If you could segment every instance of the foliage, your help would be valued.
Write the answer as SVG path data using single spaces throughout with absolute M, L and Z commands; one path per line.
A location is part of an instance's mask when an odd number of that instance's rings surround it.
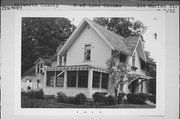
M 138 94 L 128 94 L 127 97 L 128 103 L 137 104 L 145 104 L 146 98 L 147 100 L 147 95 L 145 94 L 140 93 Z
M 71 21 L 66 18 L 22 18 L 22 74 L 28 69 L 33 66 L 34 62 L 41 56 L 49 56 L 53 55 L 58 47 L 58 46 L 62 46 L 68 38 L 72 33 L 74 31 L 75 27 L 72 23 L 71 25 Z
M 145 33 L 147 29 L 147 28 L 141 21 L 137 20 L 136 19 L 131 17 L 126 18 L 122 17 L 120 18 L 116 18 L 112 17 L 114 18 L 101 17 L 97 17 L 93 19 L 93 21 L 99 24 L 116 33 L 125 38 L 131 36 L 141 35 Z
M 36 108 L 45 107 L 45 105 L 43 105 L 37 101 L 39 101 L 39 99 L 29 99 L 29 97 L 27 96 L 22 96 L 21 99 L 21 107 L 24 108 Z
M 83 93 L 79 93 L 81 94 L 78 94 L 75 96 L 76 104 L 79 104 L 84 105 L 86 102 L 86 97 Z
M 26 96 L 31 99 L 44 99 L 44 94 L 43 90 L 39 90 L 37 91 L 33 91 L 25 92 L 21 92 L 21 96 Z
M 148 95 L 148 100 L 154 103 L 156 103 L 156 96 L 154 95 Z
M 94 103 L 94 104 L 99 105 L 104 105 L 106 100 L 105 98 L 105 94 L 100 92 L 97 92 L 92 95 Z
M 68 98 L 65 93 L 62 92 L 58 92 L 57 95 L 57 102 L 68 103 Z
M 116 103 L 121 104 L 124 100 L 124 96 L 127 95 L 123 93 L 119 93 L 118 96 L 118 102 Z
M 115 105 L 116 103 L 116 101 L 115 97 L 111 96 L 110 94 L 108 97 L 104 97 L 107 99 L 105 100 L 107 105 Z
M 71 96 L 69 96 L 68 99 L 68 103 L 72 104 L 76 104 L 76 98 Z
M 55 95 L 45 95 L 44 97 L 46 100 L 55 99 Z
M 125 80 L 126 75 L 127 77 L 128 70 L 129 72 L 128 65 L 125 63 L 120 63 L 117 65 L 115 65 L 115 63 L 113 59 L 113 55 L 112 57 L 108 59 L 106 63 L 108 67 L 110 77 L 109 77 L 112 82 L 114 86 L 115 93 L 115 97 L 117 97 L 117 93 L 118 93 L 117 91 L 119 86 L 123 87 L 122 86 L 129 80 Z
M 151 76 L 153 79 L 154 80 L 150 80 L 149 83 L 149 92 L 155 95 L 156 93 L 156 63 L 152 57 L 151 59 L 150 52 L 146 51 L 145 52 L 147 59 L 147 75 Z

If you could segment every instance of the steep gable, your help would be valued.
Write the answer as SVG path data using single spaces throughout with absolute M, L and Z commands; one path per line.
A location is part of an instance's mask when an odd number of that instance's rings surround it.
M 105 28 L 100 25 L 97 24 L 86 18 L 85 18 L 76 29 L 72 35 L 70 37 L 65 44 L 61 49 L 59 47 L 57 50 L 58 54 L 64 54 L 73 41 L 82 31 L 85 26 L 86 24 L 87 26 L 87 24 L 93 28 L 96 33 L 100 36 L 102 40 L 104 40 L 105 44 L 106 42 L 107 44 L 112 50 L 116 50 L 124 53 L 130 55 L 131 53 L 128 48 L 124 43 L 122 40 L 124 38 L 119 35 L 112 32 Z

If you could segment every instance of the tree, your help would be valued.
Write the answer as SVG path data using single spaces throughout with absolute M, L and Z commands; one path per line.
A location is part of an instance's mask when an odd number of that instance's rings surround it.
M 93 21 L 99 24 L 116 33 L 125 38 L 131 36 L 141 35 L 145 33 L 147 29 L 147 28 L 141 21 L 137 20 L 136 19 L 131 17 L 127 18 L 122 18 L 124 17 L 119 18 L 116 18 L 112 17 L 114 18 L 100 17 L 95 17 L 97 18 L 93 18 Z
M 42 56 L 49 56 L 53 55 L 56 51 L 56 50 L 59 45 L 63 45 L 68 38 L 72 33 L 74 31 L 75 27 L 72 23 L 71 25 L 71 21 L 66 18 L 22 18 L 22 74 L 28 69 L 32 66 L 34 65 L 35 60 Z
M 151 94 L 156 94 L 156 63 L 152 57 L 151 59 L 150 52 L 146 51 L 145 52 L 147 59 L 147 75 L 151 76 L 151 77 L 154 79 L 149 81 L 150 84 L 149 88 L 149 92 L 153 93 Z
M 109 77 L 113 84 L 114 88 L 115 96 L 117 102 L 117 99 L 119 86 L 122 87 L 123 87 L 123 85 L 129 80 L 126 78 L 128 75 L 129 70 L 130 72 L 128 65 L 125 63 L 118 63 L 120 64 L 116 65 L 113 59 L 113 55 L 112 57 L 108 59 L 106 63 L 108 67 L 109 75 Z

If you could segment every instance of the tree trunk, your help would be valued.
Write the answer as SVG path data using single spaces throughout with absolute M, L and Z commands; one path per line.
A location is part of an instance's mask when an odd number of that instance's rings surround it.
M 114 88 L 115 94 L 115 99 L 117 105 L 118 99 L 118 92 L 117 87 Z

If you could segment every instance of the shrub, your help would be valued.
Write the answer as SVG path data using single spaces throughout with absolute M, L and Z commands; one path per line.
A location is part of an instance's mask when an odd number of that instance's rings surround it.
M 156 96 L 154 95 L 149 95 L 148 98 L 148 100 L 154 103 L 156 103 Z
M 140 93 L 138 94 L 128 94 L 127 97 L 128 103 L 137 104 L 145 104 L 146 98 L 147 100 L 147 95 L 145 94 Z
M 95 92 L 97 93 L 94 93 L 92 97 L 93 97 L 93 100 L 95 104 L 100 105 L 104 105 L 106 100 L 105 95 L 106 94 L 99 92 Z
M 46 95 L 43 97 L 47 100 L 55 99 L 55 95 Z
M 68 99 L 68 103 L 72 104 L 76 104 L 76 98 L 74 97 L 69 96 Z
M 66 93 L 58 92 L 57 95 L 57 102 L 68 103 L 68 97 L 64 94 Z
M 81 94 L 78 94 L 75 96 L 76 104 L 79 104 L 84 105 L 86 102 L 86 97 L 83 93 L 79 93 Z
M 31 99 L 44 99 L 44 94 L 43 90 L 39 90 L 37 91 L 23 92 L 21 92 L 22 97 L 23 96 L 26 96 L 30 98 Z
M 127 94 L 121 93 L 118 94 L 118 99 L 117 103 L 119 104 L 123 102 L 124 100 L 124 96 Z
M 106 101 L 106 104 L 109 105 L 115 105 L 116 104 L 116 100 L 115 97 L 111 96 L 110 94 L 108 97 L 105 97 Z
M 36 108 L 45 107 L 45 105 L 43 105 L 39 102 L 38 101 L 37 99 L 28 99 L 30 98 L 26 96 L 22 96 L 21 99 L 21 108 Z

